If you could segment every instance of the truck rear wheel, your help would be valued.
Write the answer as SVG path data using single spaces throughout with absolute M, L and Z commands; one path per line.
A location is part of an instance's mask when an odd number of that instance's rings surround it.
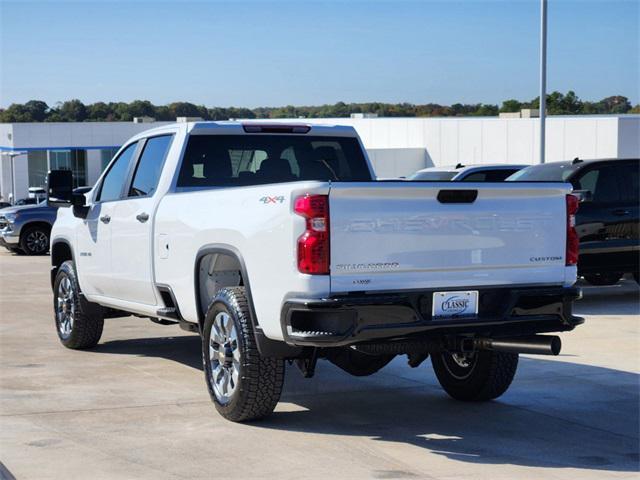
M 260 357 L 257 347 L 244 287 L 235 287 L 220 290 L 208 308 L 205 318 L 202 335 L 203 345 L 202 354 L 205 377 L 210 396 L 217 410 L 222 416 L 231 421 L 240 422 L 259 419 L 272 413 L 279 400 L 284 380 L 284 359 Z
M 431 356 L 432 362 L 437 379 L 445 391 L 454 399 L 465 401 L 485 401 L 497 398 L 503 394 L 511 384 L 516 372 L 518 363 L 518 354 L 489 351 L 485 350 L 467 354 L 446 352 L 436 353 Z
M 80 297 L 80 290 L 75 271 L 73 261 L 65 261 L 58 269 L 54 284 L 54 298 L 53 302 L 56 328 L 61 343 L 68 348 L 75 349 L 91 348 L 97 344 L 102 334 L 104 321 L 100 307 L 89 303 Z

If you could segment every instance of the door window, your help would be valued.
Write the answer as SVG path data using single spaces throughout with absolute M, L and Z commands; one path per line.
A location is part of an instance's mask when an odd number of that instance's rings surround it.
M 620 177 L 622 200 L 626 203 L 630 203 L 636 206 L 640 203 L 640 184 L 639 186 L 640 178 L 640 164 L 633 162 L 635 163 L 626 163 L 619 168 L 619 173 Z
M 146 142 L 138 163 L 128 195 L 129 197 L 146 196 L 151 196 L 156 190 L 164 161 L 173 137 L 172 135 L 166 135 L 149 138 Z
M 620 201 L 620 190 L 618 182 L 617 168 L 610 166 L 605 166 L 590 170 L 580 177 L 577 182 L 577 189 L 584 190 L 588 190 L 592 192 L 593 200 L 594 203 L 614 203 Z
M 120 155 L 112 165 L 110 169 L 105 176 L 97 196 L 97 201 L 111 201 L 120 199 L 122 192 L 129 170 L 129 165 L 137 146 L 137 141 L 127 147 Z

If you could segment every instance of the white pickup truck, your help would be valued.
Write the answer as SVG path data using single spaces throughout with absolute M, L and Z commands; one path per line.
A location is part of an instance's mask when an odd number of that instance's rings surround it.
M 201 335 L 204 375 L 213 402 L 223 417 L 238 422 L 270 415 L 279 400 L 287 360 L 311 377 L 318 358 L 327 359 L 353 375 L 371 375 L 402 354 L 414 368 L 430 355 L 439 382 L 452 397 L 462 400 L 489 400 L 504 394 L 515 374 L 519 353 L 558 354 L 560 338 L 537 334 L 571 330 L 584 320 L 572 315 L 572 303 L 581 293 L 574 287 L 578 246 L 572 220 L 578 205 L 568 183 L 473 183 L 377 181 L 356 132 L 351 127 L 269 123 L 197 122 L 163 126 L 135 136 L 121 148 L 90 193 L 73 194 L 71 172 L 49 172 L 48 202 L 60 208 L 51 236 L 52 283 L 56 326 L 61 343 L 70 348 L 90 348 L 99 342 L 105 318 L 134 315 L 165 324 L 175 324 Z

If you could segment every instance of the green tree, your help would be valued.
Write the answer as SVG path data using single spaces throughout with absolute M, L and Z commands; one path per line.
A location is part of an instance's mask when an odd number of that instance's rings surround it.
M 602 106 L 604 111 L 603 113 L 616 114 L 623 114 L 627 113 L 631 110 L 632 106 L 627 97 L 617 95 L 604 98 L 604 99 L 599 102 Z
M 42 122 L 46 119 L 49 108 L 47 104 L 43 101 L 35 100 L 29 100 L 24 106 L 27 112 L 30 117 L 29 121 L 34 122 Z
M 11 104 L 8 108 L 3 111 L 0 117 L 0 121 L 7 123 L 29 122 L 32 121 L 29 113 L 23 104 Z
M 208 118 L 208 112 L 205 107 L 199 107 L 191 103 L 187 102 L 175 102 L 168 105 L 169 112 L 170 112 L 173 119 L 180 117 L 197 117 Z
M 499 111 L 499 109 L 497 105 L 485 104 L 481 104 L 475 112 L 474 114 L 478 116 L 494 116 L 498 115 Z
M 146 116 L 155 118 L 156 114 L 156 108 L 150 101 L 144 100 L 135 100 L 128 105 L 128 109 L 129 113 L 132 117 L 141 117 Z
M 81 122 L 86 120 L 88 116 L 86 107 L 81 101 L 77 99 L 73 99 L 62 103 L 58 111 L 62 121 L 73 122 Z
M 508 112 L 512 113 L 516 112 L 520 112 L 522 105 L 520 101 L 514 99 L 510 99 L 502 102 L 502 105 L 500 109 L 500 112 Z
M 87 106 L 88 119 L 94 121 L 109 121 L 113 120 L 113 111 L 106 103 L 102 102 L 97 102 Z

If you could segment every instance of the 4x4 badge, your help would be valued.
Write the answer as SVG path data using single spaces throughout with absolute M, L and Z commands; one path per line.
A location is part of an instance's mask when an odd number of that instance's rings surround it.
M 265 196 L 261 198 L 258 200 L 264 204 L 266 204 L 275 203 L 273 204 L 279 203 L 283 203 L 285 199 L 284 196 Z

